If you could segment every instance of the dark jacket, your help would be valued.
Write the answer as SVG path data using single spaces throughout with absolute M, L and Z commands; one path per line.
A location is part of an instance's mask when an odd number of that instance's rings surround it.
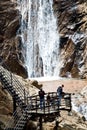
M 39 94 L 40 99 L 43 99 L 45 94 L 45 93 L 42 89 L 41 91 L 40 89 Z

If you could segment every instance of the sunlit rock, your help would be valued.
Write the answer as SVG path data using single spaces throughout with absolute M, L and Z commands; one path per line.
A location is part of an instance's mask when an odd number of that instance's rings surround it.
M 25 66 L 24 65 L 24 53 L 22 51 L 21 42 L 16 35 L 20 25 L 20 19 L 21 15 L 19 15 L 19 12 L 17 8 L 16 9 L 17 5 L 17 1 L 15 0 L 9 1 L 11 0 L 1 0 L 0 3 L 0 56 L 2 59 L 4 63 L 6 63 L 8 67 L 7 68 L 11 71 L 26 78 L 27 76 L 27 71 Z
M 60 38 L 61 55 L 65 55 L 64 57 L 62 56 L 61 58 L 63 61 L 63 65 L 60 71 L 60 76 L 64 77 L 68 77 L 66 75 L 67 72 L 71 73 L 72 78 L 73 77 L 80 78 L 87 78 L 87 52 L 86 54 L 87 49 L 87 45 L 86 41 L 87 41 L 86 35 L 87 31 L 87 19 L 86 14 L 87 10 L 86 1 L 70 1 L 54 0 L 54 11 L 56 15 L 58 18 L 58 25 L 60 36 L 62 35 L 64 40 L 65 37 L 65 42 L 63 39 L 63 44 Z M 74 45 L 74 48 L 69 46 L 68 43 L 70 42 L 70 38 L 71 39 Z M 73 52 L 73 56 L 70 57 L 68 54 L 70 53 L 71 55 L 71 52 Z M 68 60 L 66 60 L 66 54 L 68 55 Z M 65 47 L 66 45 L 66 49 L 65 51 Z M 66 39 L 67 36 L 67 41 Z M 64 51 L 65 53 L 62 52 Z M 69 51 L 70 48 L 70 52 Z

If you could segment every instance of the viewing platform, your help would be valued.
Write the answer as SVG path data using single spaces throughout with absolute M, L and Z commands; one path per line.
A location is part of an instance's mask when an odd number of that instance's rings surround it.
M 50 96 L 50 100 L 48 104 L 47 97 L 48 93 L 45 94 L 45 96 L 43 106 L 41 110 L 40 105 L 40 100 L 39 95 L 33 96 L 31 96 L 26 99 L 26 103 L 28 104 L 32 104 L 30 105 L 29 106 L 29 112 L 28 110 L 29 114 L 33 115 L 34 114 L 35 114 L 39 116 L 40 115 L 49 115 L 53 113 L 60 113 L 58 112 L 62 110 L 70 112 L 72 108 L 71 103 L 71 94 L 69 93 L 65 93 L 62 98 L 61 103 L 61 105 L 58 104 L 58 100 L 59 98 L 56 92 L 50 92 L 49 94 Z

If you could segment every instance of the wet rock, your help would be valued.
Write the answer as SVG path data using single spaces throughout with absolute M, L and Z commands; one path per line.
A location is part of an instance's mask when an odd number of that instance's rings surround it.
M 33 121 L 29 121 L 27 124 L 26 130 L 37 130 L 37 126 L 36 125 Z
M 86 63 L 87 56 L 86 52 L 87 50 L 87 46 L 86 42 L 87 40 L 86 36 L 87 30 L 87 16 L 86 18 L 87 11 L 86 0 L 82 1 L 83 0 L 73 0 L 75 1 L 67 0 L 69 1 L 63 0 L 54 0 L 53 9 L 54 7 L 54 12 L 58 20 L 57 22 L 58 24 L 58 28 L 60 36 L 62 35 L 62 37 L 60 37 L 60 58 L 61 58 L 63 62 L 63 66 L 61 68 L 60 72 L 60 76 L 65 77 L 67 77 L 67 73 L 72 76 L 70 77 L 79 78 L 77 77 L 82 78 L 84 79 L 87 78 L 87 61 Z M 10 1 L 12 0 L 1 0 L 0 3 L 0 47 L 0 55 L 2 58 L 3 56 L 7 63 L 7 55 L 11 53 L 11 48 L 8 47 L 10 52 L 8 53 L 5 48 L 6 45 L 10 43 L 13 47 L 14 49 L 14 43 L 15 42 L 16 49 L 14 51 L 15 54 L 19 56 L 18 57 L 16 64 L 19 64 L 15 67 L 22 66 L 23 69 L 20 70 L 23 71 L 24 74 L 22 74 L 22 72 L 17 72 L 15 68 L 14 71 L 13 71 L 20 75 L 21 74 L 25 76 L 23 77 L 27 77 L 26 68 L 24 65 L 24 59 L 26 54 L 25 53 L 26 49 L 22 47 L 22 40 L 15 40 L 16 36 L 16 34 L 20 26 L 20 23 L 21 15 L 19 15 L 19 12 L 17 8 L 17 2 L 16 0 Z M 38 57 L 39 49 L 40 48 L 36 47 L 36 57 L 39 62 L 35 65 L 39 67 L 38 68 L 36 71 L 35 69 L 37 77 L 41 75 L 37 75 L 40 71 L 42 76 L 43 74 L 43 62 L 41 57 L 42 56 Z M 71 38 L 74 48 L 69 46 L 68 47 Z M 13 70 L 11 64 L 8 66 L 12 68 L 9 69 Z M 2 54 L 2 49 L 5 52 L 3 53 Z M 19 43 L 20 45 L 20 52 L 19 49 Z M 13 55 L 12 60 L 13 61 L 14 57 Z M 20 68 L 22 67 L 20 67 L 16 69 L 18 70 Z M 26 37 L 25 35 L 25 39 L 26 41 Z M 14 41 L 13 43 L 12 40 L 13 38 L 13 42 Z M 21 61 L 21 66 L 20 64 Z M 68 57 L 69 55 L 69 59 Z M 40 68 L 41 66 L 41 70 Z
M 86 37 L 87 29 L 87 16 L 86 18 L 87 10 L 86 1 L 79 0 L 75 1 L 77 0 L 72 1 L 68 0 L 69 1 L 63 0 L 54 0 L 54 6 L 53 4 L 54 10 L 54 12 L 58 19 L 58 28 L 60 36 L 60 46 L 61 52 L 60 50 L 61 55 L 62 56 L 60 56 L 63 61 L 63 67 L 62 67 L 60 72 L 60 76 L 65 77 L 67 77 L 67 74 L 65 73 L 69 72 L 71 75 L 71 77 L 78 78 L 87 78 L 87 60 L 87 55 L 85 51 L 85 50 L 87 51 Z M 74 48 L 69 46 L 68 43 L 70 43 L 70 39 L 71 39 L 74 45 Z M 69 52 L 71 54 L 71 52 L 73 52 L 73 56 L 71 55 L 70 57 Z M 66 54 L 67 56 L 68 54 L 69 58 L 67 61 Z M 61 34 L 63 38 L 61 40 Z M 67 41 L 66 39 L 67 36 Z M 66 50 L 65 48 L 66 45 Z M 64 51 L 65 53 L 62 52 Z M 70 52 L 69 50 L 70 48 Z
M 20 17 L 18 9 L 16 8 L 17 6 L 17 1 L 15 0 L 14 1 L 8 0 L 1 0 L 0 3 L 0 56 L 7 65 L 10 70 L 11 71 L 15 73 L 24 77 L 25 79 L 28 76 L 27 73 L 26 67 L 24 65 L 24 59 L 25 55 L 23 50 L 25 50 L 22 45 L 22 41 L 20 40 L 19 39 L 16 35 L 18 30 L 20 26 Z M 21 44 L 21 48 L 20 49 L 19 44 Z
M 20 25 L 20 18 L 18 17 L 16 18 L 14 18 L 16 19 L 9 23 L 9 25 L 7 27 L 6 31 L 5 32 L 5 37 L 9 39 L 15 36 L 16 36 L 17 31 Z

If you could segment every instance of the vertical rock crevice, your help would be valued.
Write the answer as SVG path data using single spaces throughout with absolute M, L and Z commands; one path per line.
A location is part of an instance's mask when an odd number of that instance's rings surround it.
M 83 0 L 72 0 L 74 1 L 68 0 L 69 1 L 63 0 L 54 0 L 54 11 L 57 16 L 58 20 L 58 25 L 60 36 L 60 52 L 61 58 L 63 61 L 63 65 L 60 71 L 60 76 L 67 77 L 72 76 L 70 77 L 77 78 L 87 78 L 87 52 L 86 54 L 87 48 L 86 38 L 87 28 L 87 16 L 86 18 L 87 12 L 87 4 L 86 0 L 82 1 Z M 71 48 L 70 49 L 69 43 L 71 44 Z M 72 51 L 73 52 L 73 56 L 72 57 L 72 53 L 71 55 Z M 74 48 L 72 47 L 73 45 L 74 47 Z M 68 73 L 69 75 L 66 74 Z M 67 41 L 66 39 L 67 37 Z M 62 39 L 64 40 L 61 40 Z
M 10 70 L 11 71 L 15 73 L 24 77 L 25 79 L 27 76 L 27 72 L 23 62 L 23 55 L 22 50 L 19 46 L 19 42 L 21 45 L 20 41 L 21 42 L 18 36 L 17 35 L 17 30 L 19 29 L 20 25 L 20 20 L 21 16 L 19 14 L 19 10 L 17 8 L 17 1 L 13 0 L 15 1 L 7 0 L 1 0 L 0 3 L 0 56 L 6 64 Z

